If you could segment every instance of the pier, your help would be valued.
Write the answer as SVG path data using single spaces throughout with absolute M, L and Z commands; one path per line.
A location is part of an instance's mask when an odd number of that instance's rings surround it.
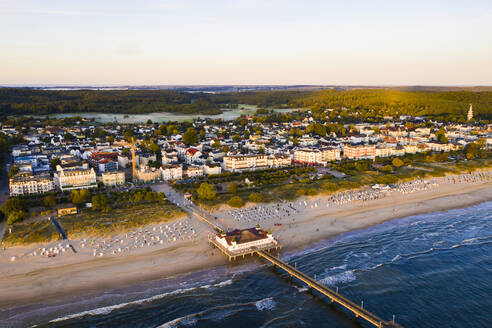
M 263 250 L 256 250 L 256 253 L 261 257 L 272 263 L 273 265 L 282 269 L 291 275 L 291 277 L 295 277 L 305 283 L 311 288 L 316 290 L 329 298 L 331 302 L 335 302 L 354 313 L 357 318 L 360 317 L 364 319 L 373 325 L 379 328 L 403 328 L 393 321 L 389 322 L 382 319 L 346 298 L 322 284 L 276 257 Z
M 260 248 L 258 247 L 253 247 L 239 251 L 240 252 L 233 252 L 229 250 L 219 243 L 214 237 L 215 236 L 211 236 L 210 235 L 208 239 L 210 243 L 216 247 L 221 251 L 228 257 L 229 261 L 236 260 L 236 258 L 241 258 L 239 257 L 245 258 L 246 254 L 252 256 L 259 251 L 264 251 L 277 250 L 281 249 L 281 244 L 275 245 L 272 244 L 266 245 Z

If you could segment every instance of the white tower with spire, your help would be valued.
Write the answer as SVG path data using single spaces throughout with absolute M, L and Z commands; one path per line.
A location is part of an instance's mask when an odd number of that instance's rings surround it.
M 467 120 L 470 121 L 473 119 L 473 113 L 472 104 L 470 104 L 470 106 L 467 116 Z

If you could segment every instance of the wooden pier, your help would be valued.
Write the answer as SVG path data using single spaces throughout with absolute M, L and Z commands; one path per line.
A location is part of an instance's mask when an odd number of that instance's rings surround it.
M 204 212 L 199 210 L 199 209 L 192 207 L 190 212 L 200 220 L 206 223 L 211 226 L 217 231 L 227 231 L 225 227 L 216 222 L 214 218 L 209 214 L 204 213 Z
M 337 303 L 354 313 L 356 317 L 361 317 L 378 328 L 402 328 L 401 326 L 392 321 L 391 322 L 385 321 L 377 316 L 368 311 L 361 306 L 358 305 L 322 284 L 283 261 L 269 253 L 262 250 L 256 250 L 256 253 L 263 258 L 287 272 L 293 277 L 295 277 L 305 283 L 311 288 L 315 289 L 329 298 L 331 302 Z

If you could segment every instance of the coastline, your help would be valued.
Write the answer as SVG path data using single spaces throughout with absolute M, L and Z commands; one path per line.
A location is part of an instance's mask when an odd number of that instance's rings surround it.
M 4 252 L 0 257 L 0 308 L 14 308 L 52 299 L 68 299 L 76 295 L 85 295 L 144 281 L 173 276 L 189 272 L 200 271 L 229 264 L 224 256 L 217 250 L 211 248 L 208 244 L 206 236 L 203 232 L 198 240 L 159 250 L 153 250 L 124 256 L 90 259 L 65 261 L 61 264 L 48 267 L 34 268 L 25 263 L 15 263 L 16 269 L 9 268 L 12 264 Z M 283 252 L 297 252 L 321 241 L 344 233 L 369 227 L 393 219 L 469 206 L 492 200 L 492 181 L 482 183 L 439 186 L 438 188 L 405 195 L 397 194 L 383 198 L 362 203 L 348 203 L 335 208 L 320 208 L 307 211 L 299 221 L 273 228 L 274 232 L 284 247 Z M 324 197 L 313 197 L 317 199 L 322 202 Z

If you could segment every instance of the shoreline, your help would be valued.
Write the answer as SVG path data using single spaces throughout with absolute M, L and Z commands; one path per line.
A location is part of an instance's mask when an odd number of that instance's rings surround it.
M 25 263 L 14 270 L 7 268 L 11 263 L 5 253 L 0 255 L 0 308 L 8 308 L 6 312 L 41 301 L 70 299 L 75 296 L 81 296 L 147 281 L 205 270 L 220 266 L 229 265 L 225 257 L 217 250 L 210 247 L 204 232 L 198 240 L 166 248 L 117 257 L 98 258 L 79 261 L 73 260 L 57 265 L 33 268 Z M 291 254 L 311 248 L 322 241 L 330 239 L 341 234 L 364 229 L 387 221 L 405 217 L 466 207 L 492 200 L 492 182 L 485 183 L 448 186 L 407 195 L 393 195 L 368 202 L 343 204 L 338 208 L 318 209 L 308 210 L 300 221 L 273 228 L 274 233 L 283 245 L 283 253 Z M 309 198 L 310 201 L 322 201 L 323 197 Z

